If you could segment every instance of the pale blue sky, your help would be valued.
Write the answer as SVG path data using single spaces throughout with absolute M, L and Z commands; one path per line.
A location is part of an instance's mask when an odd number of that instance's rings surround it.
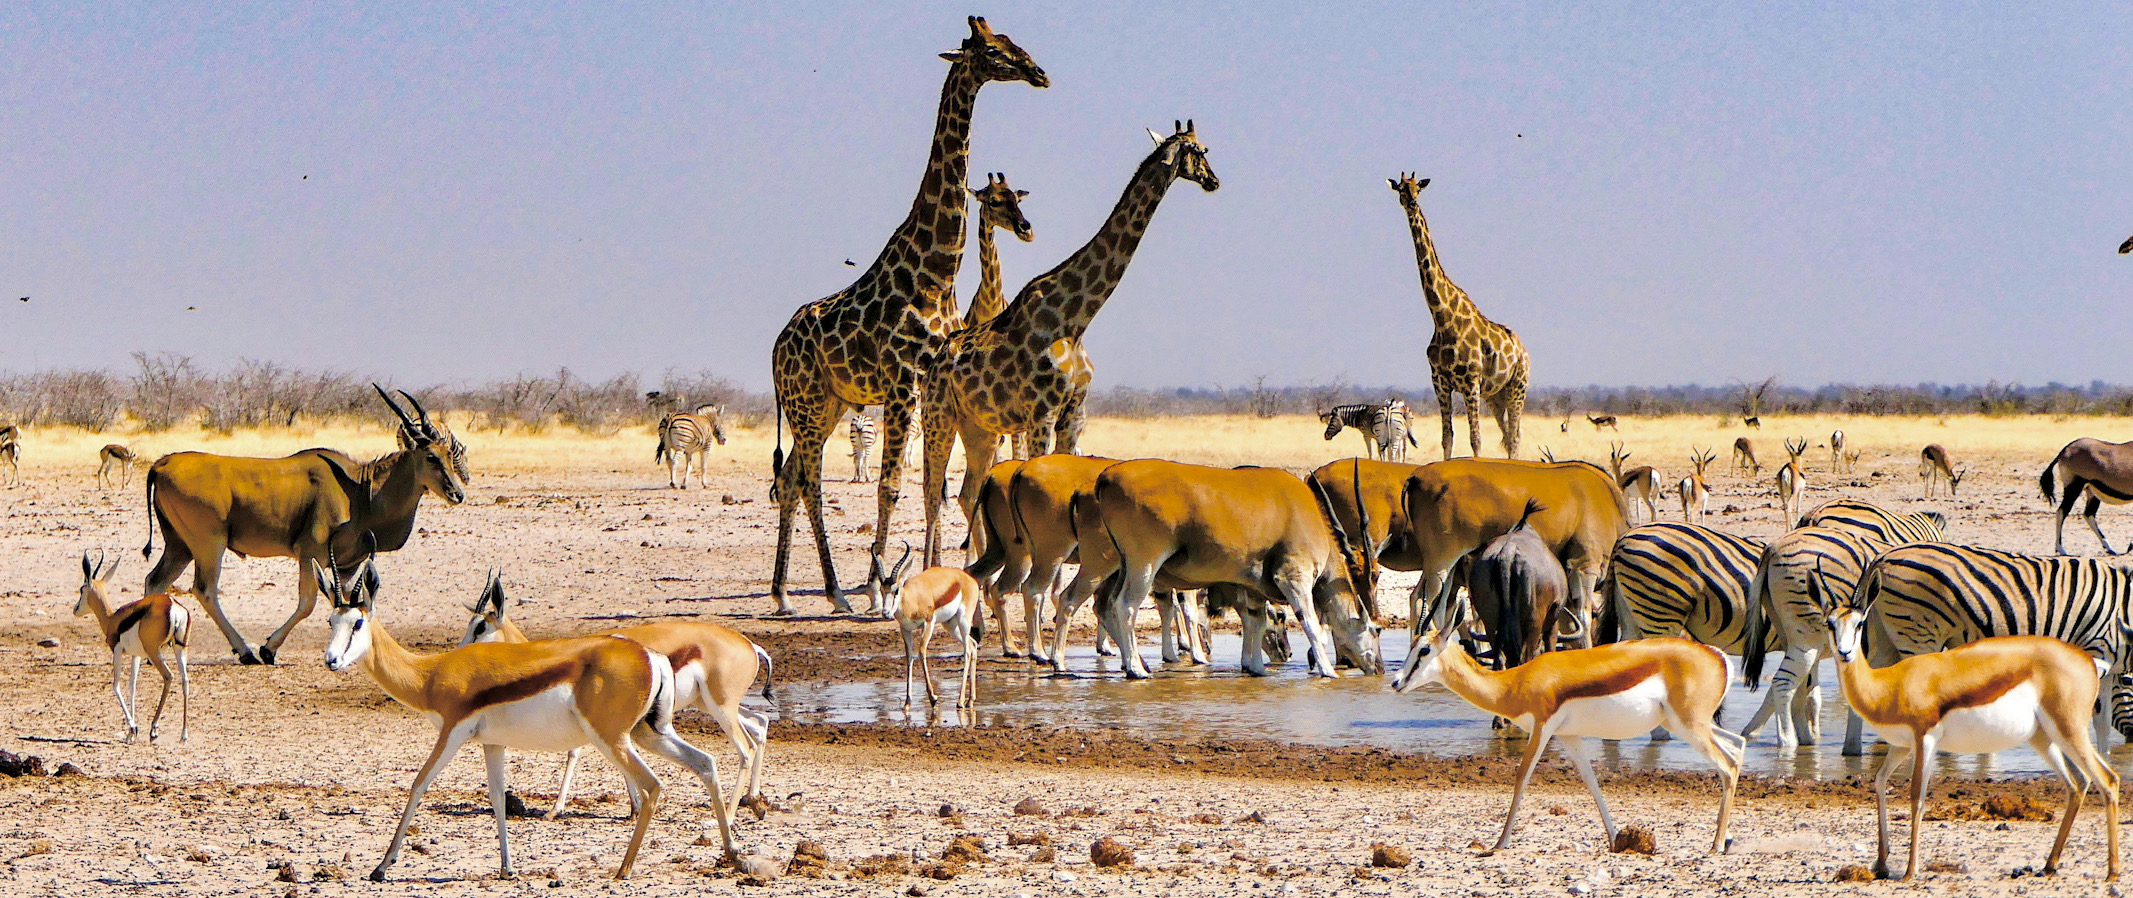
M 827 5 L 9 4 L 0 7 L 0 369 L 123 365 L 130 350 L 179 350 L 216 366 L 244 356 L 383 374 L 411 383 L 479 380 L 566 365 L 583 375 L 707 368 L 765 388 L 771 337 L 795 307 L 845 286 L 905 213 L 921 172 L 944 63 L 974 11 L 1014 38 L 1053 76 L 1051 90 L 993 84 L 978 100 L 971 172 L 1004 170 L 1022 190 L 1038 240 L 1002 248 L 1011 289 L 1087 239 L 1148 146 L 1143 129 L 1195 117 L 1223 189 L 1171 193 L 1121 288 L 1088 335 L 1101 386 L 1319 382 L 1426 384 L 1420 349 L 1430 336 L 1404 221 L 1384 178 L 1409 169 L 1435 180 L 1423 197 L 1448 273 L 1528 343 L 1537 384 L 1667 384 L 1781 376 L 1789 383 L 2133 380 L 2133 260 L 2113 251 L 2133 229 L 2133 4 L 1742 4 L 1723 10 L 1615 4 L 995 4 Z

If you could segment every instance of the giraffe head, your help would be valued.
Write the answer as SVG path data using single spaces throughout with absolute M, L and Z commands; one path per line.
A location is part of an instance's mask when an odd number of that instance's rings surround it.
M 1033 229 L 1019 208 L 1019 200 L 1027 196 L 1029 192 L 1010 188 L 1004 173 L 987 173 L 987 186 L 981 189 L 970 189 L 980 206 L 980 225 L 983 230 L 997 228 L 1010 231 L 1022 242 L 1033 241 Z
M 982 17 L 973 16 L 968 19 L 972 33 L 957 50 L 939 54 L 948 61 L 968 63 L 984 81 L 1022 81 L 1038 88 L 1049 87 L 1049 79 L 1044 70 L 1006 35 L 993 32 Z
M 1411 206 L 1418 206 L 1420 192 L 1430 184 L 1430 179 L 1417 179 L 1413 173 L 1402 173 L 1398 179 L 1388 179 L 1388 183 L 1400 198 L 1403 205 Z
M 1157 148 L 1150 160 L 1170 167 L 1174 178 L 1190 181 L 1202 187 L 1204 191 L 1213 192 L 1219 188 L 1219 181 L 1207 160 L 1207 149 L 1197 139 L 1194 124 L 1190 119 L 1180 122 L 1174 121 L 1174 133 L 1166 138 L 1151 130 L 1147 131 Z

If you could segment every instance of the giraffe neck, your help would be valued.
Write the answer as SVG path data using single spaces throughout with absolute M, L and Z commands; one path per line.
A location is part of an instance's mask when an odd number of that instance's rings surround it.
M 992 228 L 981 225 L 978 232 L 979 255 L 981 279 L 965 318 L 966 326 L 976 326 L 998 315 L 1006 305 L 1002 290 L 1000 265 Z
M 1403 202 L 1415 244 L 1415 251 L 1425 299 L 1437 331 L 1444 332 L 1453 326 L 1456 321 L 1472 312 L 1471 304 L 1442 271 L 1441 264 L 1425 219 L 1417 203 Z
M 968 163 L 968 138 L 976 95 L 985 82 L 968 61 L 953 62 L 943 87 L 928 165 L 910 212 L 869 269 L 866 279 L 883 282 L 879 295 L 898 297 L 915 305 L 922 316 L 930 320 L 953 318 L 957 311 L 953 286 L 965 246 L 966 182 Z M 897 277 L 896 271 L 908 271 L 908 279 Z
M 1051 271 L 1024 287 L 1015 303 L 1025 307 L 1020 321 L 1045 342 L 1062 338 L 1079 339 L 1118 285 L 1156 209 L 1176 177 L 1172 168 L 1161 160 L 1160 149 L 1144 161 L 1096 235 Z M 1034 314 L 1043 309 L 1055 311 L 1060 323 L 1050 332 L 1041 325 L 1051 323 Z

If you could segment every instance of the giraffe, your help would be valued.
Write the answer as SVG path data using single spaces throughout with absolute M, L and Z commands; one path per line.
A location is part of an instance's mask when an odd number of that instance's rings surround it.
M 1055 422 L 1067 404 L 1085 396 L 1092 372 L 1080 344 L 1083 333 L 1119 284 L 1161 200 L 1175 180 L 1189 180 L 1210 193 L 1220 186 L 1190 122 L 1174 123 L 1175 132 L 1166 138 L 1149 131 L 1157 146 L 1141 163 L 1098 233 L 1052 270 L 1028 283 L 997 317 L 954 335 L 930 372 L 924 392 L 924 490 L 927 519 L 926 564 L 939 563 L 939 513 L 946 496 L 947 465 L 958 436 L 963 441 L 967 469 L 960 501 L 967 517 L 992 461 L 998 435 L 1030 432 L 1033 455 L 1052 452 Z
M 793 614 L 786 585 L 795 507 L 804 503 L 820 559 L 826 597 L 838 613 L 852 610 L 839 589 L 823 517 L 821 483 L 824 445 L 847 409 L 884 405 L 884 435 L 873 558 L 885 552 L 891 517 L 899 495 L 903 456 L 922 375 L 951 332 L 959 327 L 953 286 L 964 248 L 969 135 L 972 112 L 979 89 L 991 81 L 1021 81 L 1039 89 L 1050 85 L 1046 73 L 1006 35 L 993 32 L 981 17 L 969 17 L 970 35 L 956 50 L 940 55 L 951 63 L 942 91 L 928 164 L 910 213 L 860 278 L 841 292 L 800 307 L 777 337 L 772 350 L 772 372 L 780 425 L 793 428 L 791 456 L 784 455 L 781 435 L 773 455 L 773 497 L 779 505 L 778 541 L 771 587 L 778 614 Z M 869 574 L 868 594 L 877 612 L 883 595 L 880 569 Z
M 1524 347 L 1513 331 L 1484 317 L 1466 294 L 1444 274 L 1419 203 L 1419 194 L 1430 182 L 1404 173 L 1400 179 L 1388 179 L 1406 213 L 1415 244 L 1416 257 L 1425 298 L 1433 320 L 1434 332 L 1427 354 L 1442 424 L 1442 445 L 1445 459 L 1453 457 L 1452 401 L 1455 395 L 1465 399 L 1473 456 L 1481 456 L 1480 409 L 1485 398 L 1498 424 L 1507 458 L 1518 456 L 1519 426 L 1528 386 L 1530 359 Z
M 1019 201 L 1029 193 L 1009 187 L 1004 173 L 988 173 L 986 188 L 971 190 L 980 207 L 980 221 L 978 233 L 980 272 L 980 282 L 964 318 L 964 327 L 972 327 L 994 317 L 1006 306 L 997 249 L 992 233 L 993 228 L 1008 230 L 1024 243 L 1033 240 L 1033 229 L 1020 210 Z M 1029 455 L 1027 434 L 1018 434 L 1013 437 L 1013 457 L 1027 459 Z

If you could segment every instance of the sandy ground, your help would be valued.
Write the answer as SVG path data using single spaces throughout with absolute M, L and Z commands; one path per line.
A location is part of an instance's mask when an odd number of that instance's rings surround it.
M 774 724 L 766 788 L 778 808 L 739 822 L 740 845 L 783 866 L 803 839 L 824 846 L 830 869 L 753 886 L 718 864 L 717 829 L 701 788 L 662 766 L 669 791 L 632 881 L 608 881 L 627 837 L 620 781 L 599 762 L 586 764 L 571 815 L 511 822 L 520 879 L 500 882 L 480 765 L 465 752 L 432 789 L 411 849 L 393 870 L 392 893 L 693 894 L 708 890 L 850 894 L 1650 894 L 1661 889 L 1783 894 L 1924 888 L 1951 894 L 2102 893 L 2102 813 L 2084 814 L 2060 879 L 2009 878 L 2012 869 L 2041 864 L 2056 824 L 1995 819 L 1979 808 L 1993 794 L 2033 799 L 2059 811 L 2054 784 L 1937 781 L 1923 858 L 1942 866 L 1918 885 L 1831 885 L 1837 867 L 1871 859 L 1872 800 L 1856 783 L 1750 780 L 1733 817 L 1733 853 L 1710 855 L 1716 778 L 1689 773 L 1603 772 L 1616 820 L 1653 828 L 1658 856 L 1607 854 L 1590 799 L 1562 764 L 1550 760 L 1528 799 L 1514 849 L 1486 859 L 1470 849 L 1501 826 L 1516 740 L 1481 758 L 1429 759 L 1376 750 L 1210 742 L 1172 733 L 1064 729 L 1037 720 L 980 730 Z M 0 778 L 0 892 L 72 895 L 93 884 L 161 895 L 374 893 L 366 881 L 435 731 L 356 673 L 329 674 L 319 662 L 323 616 L 301 625 L 275 669 L 235 667 L 205 615 L 196 623 L 192 740 L 126 745 L 110 693 L 108 658 L 88 621 L 70 617 L 81 551 L 103 548 L 126 561 L 116 580 L 137 595 L 144 527 L 138 477 L 123 491 L 95 490 L 92 460 L 64 465 L 31 434 L 24 486 L 0 489 L 0 687 L 8 702 L 0 748 L 82 767 L 87 776 Z M 385 561 L 379 620 L 402 638 L 433 649 L 455 638 L 488 567 L 502 565 L 519 620 L 536 634 L 573 634 L 661 616 L 708 616 L 751 634 L 778 656 L 780 682 L 895 677 L 899 654 L 890 624 L 845 617 L 763 618 L 776 511 L 765 499 L 768 434 L 741 433 L 714 461 L 711 488 L 672 492 L 648 463 L 649 437 L 629 432 L 612 438 L 517 440 L 472 433 L 477 477 L 462 507 L 425 506 L 421 534 Z M 1945 441 L 1971 469 L 1958 500 L 1921 503 L 1909 431 L 1891 434 L 1855 475 L 1815 477 L 1808 504 L 1843 495 L 1950 512 L 1956 540 L 2049 551 L 2051 518 L 2036 495 L 2035 473 L 2063 437 L 2094 422 L 1906 423 L 1977 439 Z M 1353 446 L 1319 443 L 1308 419 L 1234 426 L 1246 443 L 1192 441 L 1232 426 L 1160 424 L 1180 434 L 1170 454 L 1226 463 L 1258 444 L 1275 463 L 1306 469 Z M 237 625 L 258 640 L 292 608 L 294 564 L 272 559 L 234 562 L 224 581 Z M 844 581 L 861 579 L 874 488 L 842 482 L 849 461 L 831 457 L 830 516 Z M 1766 536 L 1780 527 L 1768 480 L 1717 476 L 1714 525 Z M 1685 456 L 1688 444 L 1729 446 L 1731 432 L 1702 420 L 1623 425 L 1652 456 Z M 557 757 L 513 756 L 511 781 L 538 811 L 554 794 Z M 323 442 L 376 452 L 390 437 L 315 433 L 246 443 L 275 454 Z M 1137 455 L 1149 426 L 1098 421 L 1093 449 Z M 803 614 L 820 614 L 819 579 L 803 538 L 794 577 Z M 1134 849 L 1131 867 L 1101 871 L 1090 864 L 1090 842 L 1106 836 Z M 1557 435 L 1556 455 L 1603 455 L 1611 434 Z M 691 714 L 683 730 L 733 769 L 726 743 Z M 939 858 L 960 833 L 977 838 L 984 856 L 942 868 Z M 1406 868 L 1369 867 L 1378 841 L 1413 854 Z M 919 535 L 914 483 L 895 535 Z M 2105 513 L 2115 541 L 2133 536 L 2133 520 Z M 2087 532 L 2068 535 L 2077 551 L 2095 551 Z M 1049 813 L 1016 815 L 1027 797 Z

